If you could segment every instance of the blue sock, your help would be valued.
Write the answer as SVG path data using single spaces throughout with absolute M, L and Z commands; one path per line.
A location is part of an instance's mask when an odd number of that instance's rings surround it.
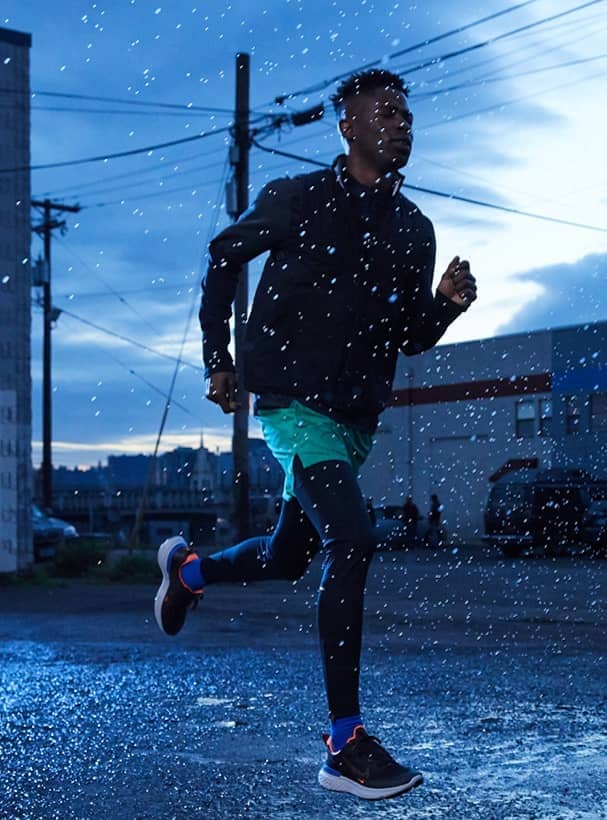
M 181 565 L 180 572 L 182 581 L 190 590 L 195 591 L 201 590 L 205 585 L 204 577 L 203 577 L 201 569 L 201 562 L 200 558 L 195 560 L 191 560 Z
M 332 720 L 331 733 L 331 745 L 334 752 L 340 751 L 346 744 L 349 739 L 353 736 L 355 727 L 362 724 L 362 719 L 360 714 Z

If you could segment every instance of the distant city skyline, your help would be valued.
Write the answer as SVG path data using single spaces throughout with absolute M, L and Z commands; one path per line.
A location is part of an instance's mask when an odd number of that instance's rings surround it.
M 214 453 L 201 446 L 197 448 L 181 447 L 159 454 L 150 478 L 151 454 L 129 454 L 109 455 L 107 464 L 90 465 L 85 468 L 60 466 L 53 467 L 53 484 L 55 501 L 65 504 L 66 495 L 88 493 L 99 503 L 99 493 L 140 490 L 147 485 L 156 489 L 197 491 L 202 503 L 222 501 L 233 496 L 233 466 L 231 452 Z M 279 465 L 262 439 L 256 439 L 250 442 L 249 455 L 249 483 L 251 495 L 256 496 L 263 495 L 280 496 L 283 484 L 283 475 Z M 39 472 L 36 476 L 37 483 L 42 479 Z
M 416 119 L 414 152 L 405 176 L 411 185 L 604 229 L 594 230 L 524 217 L 411 190 L 405 191 L 434 222 L 438 241 L 437 278 L 455 253 L 470 259 L 480 289 L 476 308 L 445 336 L 445 343 L 607 319 L 607 298 L 603 287 L 607 258 L 604 140 L 605 115 L 599 90 L 606 71 L 604 7 L 561 0 L 535 0 L 505 14 L 508 2 L 448 4 L 441 0 L 406 9 L 391 0 L 328 5 L 320 18 L 309 5 L 293 0 L 270 0 L 261 7 L 237 0 L 229 5 L 198 9 L 179 0 L 166 7 L 133 3 L 105 9 L 96 4 L 76 9 L 66 0 L 58 0 L 52 8 L 40 1 L 5 0 L 0 25 L 32 34 L 32 165 L 40 165 L 122 152 L 216 131 L 209 138 L 119 159 L 32 172 L 32 194 L 83 205 L 83 211 L 68 219 L 68 234 L 53 239 L 53 303 L 62 310 L 54 334 L 54 464 L 91 465 L 113 453 L 152 452 L 175 363 L 118 338 L 125 337 L 168 356 L 177 356 L 190 310 L 197 301 L 207 239 L 229 221 L 223 205 L 223 181 L 234 95 L 234 61 L 237 50 L 251 53 L 251 107 L 255 113 L 299 110 L 329 99 L 335 84 L 292 98 L 282 110 L 270 102 L 278 95 L 317 85 L 374 60 L 403 74 L 411 86 L 410 104 Z M 230 450 L 232 420 L 204 399 L 197 321 L 191 321 L 162 449 L 196 444 L 202 431 L 210 449 Z M 325 163 L 342 150 L 330 110 L 321 121 L 284 134 L 261 137 L 266 144 Z M 275 176 L 314 170 L 309 164 L 251 150 L 251 196 Z M 33 462 L 40 461 L 41 399 L 41 315 L 33 309 Z M 492 19 L 428 45 L 423 43 L 493 15 Z M 250 267 L 250 298 L 261 270 L 258 261 Z M 42 251 L 40 241 L 32 238 L 32 258 Z M 183 108 L 159 108 L 159 101 Z M 252 420 L 251 435 L 260 433 Z

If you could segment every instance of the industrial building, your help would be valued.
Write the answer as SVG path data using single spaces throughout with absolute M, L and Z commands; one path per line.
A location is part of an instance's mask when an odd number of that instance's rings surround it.
M 30 309 L 30 132 L 30 100 L 29 67 L 30 35 L 0 28 L 0 84 L 3 101 L 0 112 L 0 170 L 4 171 L 0 176 L 0 572 L 12 572 L 25 568 L 32 561 L 31 512 L 32 488 L 31 445 Z
M 491 483 L 509 471 L 526 467 L 585 469 L 595 480 L 607 480 L 607 321 L 439 346 L 417 357 L 400 356 L 391 405 L 382 415 L 376 438 L 377 443 L 361 473 L 362 491 L 377 504 L 400 505 L 410 495 L 424 517 L 428 512 L 431 494 L 435 492 L 444 508 L 442 518 L 450 543 L 470 543 L 483 538 L 484 510 Z

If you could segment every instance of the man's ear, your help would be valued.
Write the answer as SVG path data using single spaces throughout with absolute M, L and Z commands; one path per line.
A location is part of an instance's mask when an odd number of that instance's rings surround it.
M 353 134 L 352 121 L 346 118 L 339 120 L 339 129 L 342 137 L 349 143 L 353 140 Z

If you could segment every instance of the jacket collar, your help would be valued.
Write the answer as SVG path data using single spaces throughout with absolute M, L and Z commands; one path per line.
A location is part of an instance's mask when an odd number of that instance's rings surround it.
M 335 159 L 332 165 L 332 168 L 336 176 L 337 181 L 343 190 L 347 192 L 347 186 L 350 181 L 355 181 L 347 168 L 347 158 L 345 154 L 340 154 Z M 398 195 L 405 179 L 405 177 L 398 171 L 393 174 L 394 181 L 390 190 L 390 194 L 394 198 Z

